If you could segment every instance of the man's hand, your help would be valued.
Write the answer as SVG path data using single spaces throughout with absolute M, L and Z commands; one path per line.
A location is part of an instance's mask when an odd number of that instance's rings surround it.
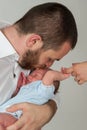
M 55 113 L 57 109 L 56 105 L 54 101 L 49 101 L 47 104 L 43 105 L 39 106 L 41 105 L 37 105 L 26 103 L 22 103 L 14 105 L 8 109 L 10 112 L 15 112 L 13 111 L 21 110 L 23 111 L 23 115 L 21 117 L 17 122 L 12 125 L 6 128 L 8 129 L 5 130 L 40 130 L 42 126 L 43 126 L 48 122 L 49 122 Z

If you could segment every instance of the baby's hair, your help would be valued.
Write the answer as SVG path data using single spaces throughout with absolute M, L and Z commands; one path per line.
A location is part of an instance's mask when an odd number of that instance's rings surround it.
M 55 89 L 54 94 L 58 93 L 59 88 L 60 84 L 60 81 L 57 80 L 53 82 L 53 83 L 55 87 Z

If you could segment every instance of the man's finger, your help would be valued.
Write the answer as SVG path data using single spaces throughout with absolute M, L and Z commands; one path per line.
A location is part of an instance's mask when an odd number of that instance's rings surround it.
M 18 110 L 23 110 L 24 106 L 26 103 L 20 103 L 13 105 L 7 108 L 6 111 L 13 112 L 17 111 Z

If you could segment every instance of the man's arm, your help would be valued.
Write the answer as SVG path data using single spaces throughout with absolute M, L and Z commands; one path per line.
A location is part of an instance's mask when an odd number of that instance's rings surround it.
M 37 130 L 41 129 L 44 125 L 50 121 L 56 112 L 57 108 L 57 107 L 56 103 L 52 100 L 47 103 L 43 105 L 36 105 L 29 103 L 31 104 L 27 103 L 22 103 L 14 105 L 8 109 L 11 113 L 12 112 L 22 109 L 20 110 L 23 110 L 23 114 L 19 120 L 15 123 L 6 129 L 9 130 L 20 130 L 18 129 L 23 130 Z

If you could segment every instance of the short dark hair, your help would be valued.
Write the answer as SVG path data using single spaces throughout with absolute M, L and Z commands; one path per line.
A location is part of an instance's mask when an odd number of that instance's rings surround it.
M 53 84 L 55 87 L 54 95 L 55 94 L 59 92 L 60 81 L 57 80 L 53 82 Z
M 77 40 L 77 29 L 75 20 L 72 13 L 71 12 L 68 8 L 63 5 L 59 3 L 53 2 L 50 2 L 42 4 L 36 6 L 32 8 L 19 20 L 14 24 L 16 24 L 18 29 L 20 32 L 25 34 L 30 33 L 34 33 L 40 35 L 42 39 L 43 43 L 43 48 L 48 49 L 53 49 L 55 50 L 59 48 L 64 42 L 69 41 L 70 45 L 72 49 L 75 47 Z

